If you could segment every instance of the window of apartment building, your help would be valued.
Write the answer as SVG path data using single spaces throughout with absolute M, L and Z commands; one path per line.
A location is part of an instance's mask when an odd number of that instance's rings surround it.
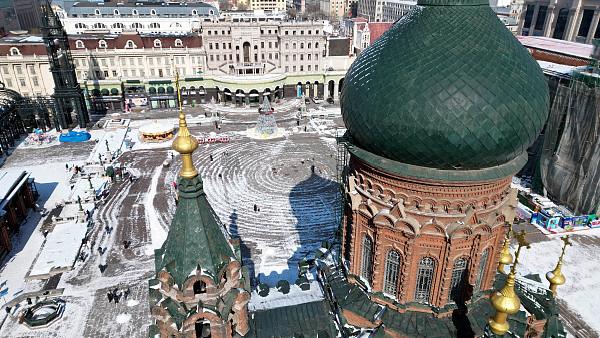
M 296 49 L 297 47 L 296 43 L 293 43 L 292 45 L 292 49 Z
M 16 66 L 15 67 L 15 72 L 17 75 L 21 75 L 22 73 L 22 67 L 18 65 Z
M 209 29 L 208 34 L 209 35 L 211 35 L 211 31 Z
M 219 49 L 219 44 L 217 43 L 215 43 L 215 49 L 219 50 L 217 49 Z
M 311 49 L 311 45 L 310 41 L 307 45 L 307 48 L 310 49 Z
M 293 30 L 292 33 L 292 35 L 296 35 L 296 30 Z
M 212 50 L 213 48 L 213 47 L 212 43 L 209 43 L 209 49 Z
M 308 65 L 307 67 L 308 71 L 311 71 L 311 65 Z
M 317 71 L 318 71 L 318 65 L 315 65 L 314 70 Z
M 263 52 L 261 55 L 261 60 L 264 61 L 265 59 L 265 55 Z
M 319 48 L 319 44 L 317 41 L 315 44 L 315 48 Z
M 213 55 L 210 55 L 209 59 L 210 57 L 210 61 L 214 61 L 214 59 Z
M 229 61 L 232 61 L 232 54 L 229 54 Z
M 289 49 L 289 45 L 290 44 L 286 43 L 285 48 L 286 50 Z
M 227 48 L 227 44 L 225 43 L 223 43 L 222 46 L 223 49 L 226 49 Z
M 304 31 L 302 29 L 300 32 L 300 35 L 304 35 Z
M 292 61 L 296 61 L 296 56 L 295 53 L 292 57 Z
M 315 53 L 315 60 L 318 60 L 319 56 L 319 54 L 317 53 Z
M 272 53 L 269 53 L 268 55 L 268 59 L 271 60 L 272 60 Z
M 300 48 L 303 49 L 304 49 L 304 43 L 300 43 Z
M 108 78 L 109 76 L 109 72 L 107 71 L 103 71 L 104 78 Z
M 293 72 L 296 72 L 296 66 L 293 66 Z
M 3 74 L 9 74 L 8 66 L 4 65 L 3 64 L 2 69 Z
M 39 82 L 37 76 L 33 76 L 32 78 L 31 76 L 33 86 L 37 87 L 39 86 Z
M 148 58 L 149 65 L 154 65 L 154 58 Z
M 265 48 L 264 45 L 265 47 L 264 41 L 261 41 L 261 48 Z
M 308 35 L 311 35 L 312 33 L 312 31 L 310 30 L 308 30 Z
M 10 55 L 13 56 L 17 56 L 21 55 L 21 54 L 18 48 L 14 47 L 11 47 L 13 48 L 10 48 Z
M 285 34 L 286 35 L 288 35 L 288 31 L 286 29 Z
M 232 49 L 232 47 L 231 43 L 228 43 L 228 49 Z
M 303 67 L 301 64 L 300 69 L 301 73 L 303 71 Z
M 79 40 L 77 40 L 76 43 L 76 48 L 85 48 L 83 41 Z
M 36 75 L 36 73 L 35 66 L 33 65 L 28 65 L 28 71 L 30 75 Z
M 163 76 L 163 69 L 158 69 L 158 74 L 161 79 Z
M 26 85 L 25 79 L 21 78 L 20 80 L 19 78 L 19 83 L 21 87 L 25 87 Z
M 113 77 L 117 77 L 118 75 L 116 70 L 112 70 L 112 75 Z
M 217 54 L 216 56 L 216 60 L 219 61 L 220 61 L 220 55 Z
M 289 72 L 289 66 L 285 66 L 285 72 Z
M 587 37 L 593 18 L 594 10 L 590 9 L 584 9 L 583 12 L 582 17 L 577 36 L 583 37 Z M 543 24 L 544 22 L 547 6 L 540 6 L 537 19 L 535 23 L 535 29 L 543 29 Z M 541 21 L 540 19 L 542 12 L 542 7 L 544 11 L 543 19 Z M 538 22 L 542 21 L 541 25 L 542 27 L 538 28 Z
M 268 42 L 268 48 L 272 48 L 272 42 Z
M 311 58 L 311 54 L 307 54 L 307 60 L 309 60 L 310 62 Z
M 304 59 L 304 55 L 302 54 L 300 54 L 300 61 L 303 61 Z
M 129 65 L 132 66 L 133 66 L 135 61 L 134 58 L 130 58 L 129 61 Z
M 183 45 L 182 40 L 180 39 L 176 39 L 174 43 L 175 45 L 175 47 L 182 47 Z
M 157 48 L 161 48 L 162 46 L 161 40 L 157 39 L 156 38 L 153 42 L 154 47 Z
M 113 58 L 110 58 L 110 64 L 111 66 L 115 66 L 115 62 Z
M 7 87 L 11 87 L 13 86 L 12 81 L 12 80 L 7 78 L 6 80 L 5 78 L 5 82 Z
M 101 61 L 101 65 L 104 67 L 107 67 L 107 61 L 108 60 L 104 59 L 99 60 Z
M 319 35 L 319 30 L 316 30 L 315 33 L 317 35 Z
M 278 42 L 275 42 L 274 44 L 275 48 L 278 48 Z
M 285 61 L 288 62 L 289 60 L 289 55 L 285 55 Z
M 236 45 L 236 50 L 239 50 L 240 48 L 239 44 L 237 47 Z
M 100 40 L 98 43 L 99 48 L 104 49 L 108 48 L 107 47 L 107 44 L 105 40 Z
M 240 60 L 240 55 L 238 54 L 236 54 L 236 62 L 239 62 Z
M 275 59 L 278 60 L 278 53 L 275 53 Z
M 137 75 L 137 71 L 136 69 L 132 69 L 131 71 L 132 77 L 136 77 Z
M 133 41 L 129 40 L 126 43 L 125 48 L 132 49 L 138 48 L 137 47 L 134 43 Z
M 225 31 L 223 29 L 222 31 L 222 35 L 225 35 Z
M 264 34 L 264 30 L 261 29 L 260 32 L 261 36 L 262 35 Z
M 271 30 L 268 30 L 268 34 L 271 34 Z
M 258 62 L 258 54 L 254 54 L 254 62 Z
M 120 59 L 121 63 L 121 66 L 125 66 L 126 64 L 126 59 L 122 58 Z

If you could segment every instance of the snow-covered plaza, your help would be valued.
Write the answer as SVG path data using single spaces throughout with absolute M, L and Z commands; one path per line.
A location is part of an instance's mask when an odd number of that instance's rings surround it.
M 4 299 L 11 311 L 0 312 L 0 337 L 145 337 L 150 320 L 148 301 L 148 280 L 154 276 L 154 251 L 165 239 L 175 208 L 175 193 L 174 184 L 180 164 L 177 156 L 171 160 L 170 142 L 146 144 L 137 138 L 138 128 L 155 117 L 124 114 L 123 118 L 131 119 L 130 129 L 112 128 L 91 130 L 92 142 L 47 145 L 43 147 L 17 147 L 0 170 L 7 171 L 26 170 L 31 172 L 40 192 L 37 211 L 31 211 L 19 234 L 13 237 L 13 251 L 3 260 L 0 281 L 9 290 Z M 193 134 L 204 135 L 213 132 L 230 135 L 227 143 L 202 144 L 194 159 L 204 181 L 204 188 L 215 211 L 232 236 L 240 238 L 243 259 L 253 275 L 253 282 L 273 285 L 282 278 L 292 282 L 297 276 L 298 261 L 310 257 L 323 241 L 333 237 L 340 217 L 340 194 L 336 179 L 336 153 L 335 128 L 314 128 L 304 119 L 299 127 L 295 111 L 296 104 L 286 103 L 276 116 L 280 127 L 285 129 L 285 137 L 273 140 L 254 140 L 243 136 L 258 114 L 234 111 L 229 114 L 223 113 L 222 130 L 217 130 L 202 117 L 190 128 Z M 134 179 L 117 179 L 91 208 L 93 224 L 87 234 L 87 243 L 81 246 L 81 227 L 64 229 L 59 226 L 44 237 L 43 228 L 72 208 L 77 214 L 77 203 L 70 205 L 87 187 L 86 171 L 99 172 L 99 155 L 105 163 L 111 153 L 118 155 L 117 148 L 123 153 L 113 163 L 114 167 L 123 166 Z M 32 329 L 19 322 L 18 315 L 27 304 L 27 298 L 35 302 L 48 297 L 59 297 L 67 301 L 61 317 L 47 327 Z M 117 304 L 108 301 L 107 294 L 115 289 L 122 294 L 127 290 L 129 294 Z M 66 163 L 83 167 L 82 179 L 64 168 Z M 49 279 L 28 278 L 32 271 L 36 274 L 54 271 Z M 58 251 L 66 251 L 56 262 L 47 256 Z M 72 268 L 57 269 L 70 259 L 74 262 Z M 331 118 L 329 126 L 341 125 L 341 119 Z M 101 182 L 94 178 L 92 183 L 99 193 Z M 162 118 L 161 123 L 172 124 L 175 120 Z M 176 112 L 170 111 L 165 117 L 175 116 Z M 59 243 L 46 243 L 57 238 Z M 109 141 L 107 153 L 105 140 Z

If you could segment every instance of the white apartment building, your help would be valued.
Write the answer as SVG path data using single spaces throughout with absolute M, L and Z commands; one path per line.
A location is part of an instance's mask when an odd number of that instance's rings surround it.
M 415 7 L 417 6 L 417 1 L 407 0 L 359 0 L 358 5 L 358 16 L 366 18 L 369 22 L 394 22 L 406 14 Z
M 68 35 L 103 33 L 119 34 L 125 32 L 136 32 L 142 34 L 154 34 L 185 35 L 199 30 L 203 21 L 218 17 L 218 2 L 180 3 L 174 3 L 166 2 L 162 5 L 138 3 L 103 3 L 79 2 L 67 9 L 57 9 L 57 13 Z

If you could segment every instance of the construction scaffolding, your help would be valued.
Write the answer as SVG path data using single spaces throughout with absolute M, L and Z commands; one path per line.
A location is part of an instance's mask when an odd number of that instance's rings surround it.
M 540 161 L 540 170 L 542 183 L 549 197 L 555 201 L 568 207 L 577 214 L 600 213 L 600 70 L 596 61 L 584 69 L 579 69 L 574 72 L 570 81 L 558 83 L 546 127 Z

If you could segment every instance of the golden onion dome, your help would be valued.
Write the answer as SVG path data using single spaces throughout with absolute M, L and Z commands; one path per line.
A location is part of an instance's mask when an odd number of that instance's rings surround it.
M 554 270 L 547 273 L 546 274 L 546 279 L 552 284 L 557 285 L 561 285 L 565 284 L 566 280 L 565 276 L 561 273 L 560 265 L 557 265 L 557 266 Z
M 508 249 L 507 245 L 506 247 L 501 250 L 500 255 L 499 263 L 501 264 L 508 265 L 513 263 L 513 257 L 509 250 Z
M 493 293 L 491 296 L 491 303 L 495 310 L 502 313 L 511 314 L 517 313 L 519 310 L 521 305 L 519 297 L 516 294 L 514 289 L 515 281 L 515 274 L 511 272 L 507 277 L 506 282 L 502 289 Z

